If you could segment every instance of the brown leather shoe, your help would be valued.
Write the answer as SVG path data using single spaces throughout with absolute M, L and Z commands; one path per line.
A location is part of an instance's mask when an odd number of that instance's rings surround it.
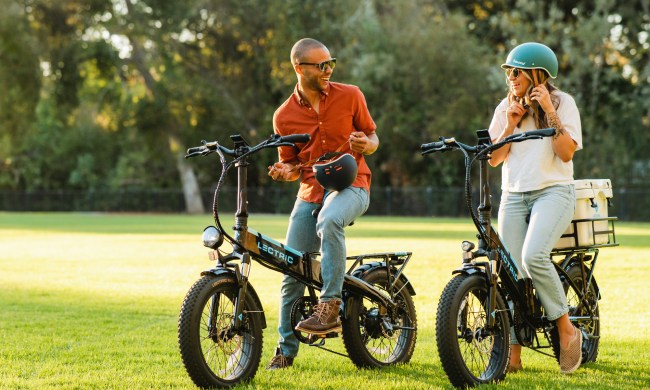
M 320 302 L 313 307 L 313 315 L 310 317 L 298 323 L 295 329 L 302 332 L 321 336 L 329 333 L 342 331 L 341 323 L 339 317 L 339 309 L 342 302 L 339 298 L 325 302 Z
M 573 338 L 569 343 L 566 349 L 560 346 L 560 369 L 563 374 L 568 374 L 574 372 L 580 366 L 582 359 L 582 334 L 580 330 L 574 327 L 575 334 Z
M 506 370 L 506 373 L 515 373 L 522 370 L 523 368 L 523 366 L 521 360 L 518 360 L 520 361 L 516 364 L 511 364 L 509 363 Z
M 266 368 L 268 370 L 274 370 L 286 368 L 292 366 L 294 358 L 289 357 L 282 355 L 281 349 L 277 347 L 275 357 L 274 355 L 269 364 Z

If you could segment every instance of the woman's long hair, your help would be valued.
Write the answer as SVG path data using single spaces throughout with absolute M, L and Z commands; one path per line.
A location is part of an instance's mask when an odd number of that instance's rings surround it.
M 548 73 L 542 69 L 520 69 L 525 77 L 531 82 L 523 98 L 523 103 L 521 99 L 513 94 L 508 78 L 506 78 L 509 87 L 508 90 L 508 102 L 517 101 L 521 102 L 524 106 L 528 106 L 527 111 L 522 118 L 522 119 L 531 114 L 535 122 L 536 128 L 540 129 L 549 127 L 545 112 L 541 108 L 537 102 L 530 99 L 530 93 L 535 86 L 545 83 L 551 98 L 553 105 L 556 110 L 559 106 L 559 98 L 551 93 L 555 90 L 559 89 L 550 83 Z

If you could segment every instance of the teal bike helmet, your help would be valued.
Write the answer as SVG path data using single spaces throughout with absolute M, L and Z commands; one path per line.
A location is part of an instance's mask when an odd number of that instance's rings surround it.
M 551 78 L 556 78 L 558 71 L 558 61 L 554 52 L 548 46 L 534 42 L 527 42 L 519 45 L 512 49 L 508 55 L 505 63 L 500 66 L 505 69 L 513 67 L 523 69 L 544 69 Z

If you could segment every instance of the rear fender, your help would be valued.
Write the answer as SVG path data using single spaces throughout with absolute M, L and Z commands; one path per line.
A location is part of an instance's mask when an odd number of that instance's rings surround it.
M 362 279 L 362 275 L 368 272 L 377 268 L 385 268 L 385 262 L 371 262 L 362 265 L 354 270 L 352 273 L 352 276 Z M 417 295 L 412 285 L 406 276 L 402 273 L 399 277 L 399 279 L 406 287 L 406 288 L 412 296 Z
M 596 277 L 592 278 L 591 282 L 593 285 L 599 301 L 602 298 L 600 293 L 600 289 L 595 278 Z M 573 259 L 569 264 L 564 270 L 565 272 L 569 270 L 572 266 L 581 267 L 581 263 L 579 259 Z M 585 268 L 588 273 L 592 269 L 590 268 L 585 265 Z

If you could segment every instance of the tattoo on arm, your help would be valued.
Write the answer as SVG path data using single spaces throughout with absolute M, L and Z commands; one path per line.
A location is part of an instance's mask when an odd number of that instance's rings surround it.
M 549 126 L 555 128 L 556 132 L 552 139 L 557 139 L 560 135 L 564 134 L 565 131 L 561 122 L 556 112 L 552 112 L 554 113 L 549 114 L 547 118 L 548 118 L 548 122 Z

